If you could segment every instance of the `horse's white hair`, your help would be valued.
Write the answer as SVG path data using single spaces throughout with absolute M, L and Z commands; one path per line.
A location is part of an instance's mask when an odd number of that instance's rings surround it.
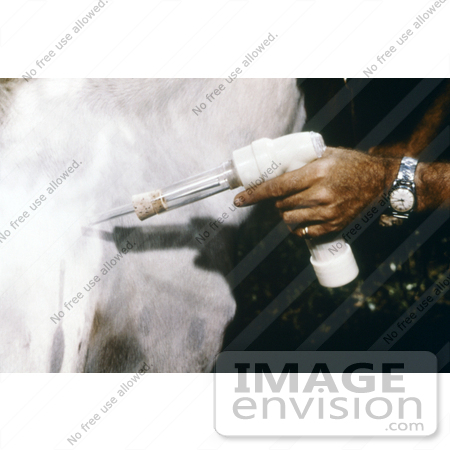
M 235 192 L 225 193 L 140 223 L 135 216 L 127 216 L 95 226 L 89 226 L 89 217 L 129 202 L 131 195 L 160 187 L 216 166 L 229 158 L 233 150 L 262 137 L 272 138 L 301 129 L 305 117 L 301 96 L 293 79 L 236 79 L 211 103 L 204 97 L 225 81 L 217 79 L 50 80 L 4 82 L 0 97 L 0 234 L 0 317 L 0 370 L 13 372 L 84 371 L 93 372 L 134 371 L 145 362 L 153 372 L 209 371 L 221 347 L 224 330 L 235 313 L 235 301 L 224 276 L 233 269 L 233 232 L 248 214 L 248 210 L 229 211 L 229 218 L 219 232 L 208 228 L 209 222 L 228 210 Z M 133 246 L 105 275 L 101 270 L 104 263 L 114 258 L 126 245 Z M 48 186 L 71 166 L 75 168 L 51 194 Z M 194 239 L 207 228 L 211 235 L 203 245 Z M 84 297 L 69 309 L 63 306 L 80 292 Z M 46 199 L 33 212 L 29 206 L 43 194 Z M 88 293 L 83 287 L 96 276 L 101 278 Z M 197 115 L 191 110 L 205 101 L 208 106 Z M 26 210 L 30 215 L 21 222 L 17 220 Z M 61 310 L 65 317 L 51 320 Z

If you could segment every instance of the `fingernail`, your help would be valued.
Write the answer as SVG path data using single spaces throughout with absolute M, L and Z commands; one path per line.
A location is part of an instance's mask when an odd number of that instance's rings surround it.
M 236 198 L 235 198 L 234 202 L 235 206 L 239 207 L 244 206 L 245 206 L 245 202 L 243 197 L 241 196 Z

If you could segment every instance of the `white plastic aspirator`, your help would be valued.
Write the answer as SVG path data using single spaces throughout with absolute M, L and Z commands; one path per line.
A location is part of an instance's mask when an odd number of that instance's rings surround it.
M 326 149 L 325 144 L 321 135 L 313 132 L 302 132 L 283 136 L 273 140 L 265 138 L 258 140 L 247 146 L 233 152 L 233 163 L 242 185 L 247 189 L 255 186 L 255 182 L 260 180 L 264 173 L 264 179 L 271 179 L 290 171 L 296 170 L 322 156 Z M 357 277 L 359 270 L 350 246 L 342 238 L 334 241 L 317 243 L 312 240 L 307 240 L 307 244 L 311 254 L 311 263 L 321 285 L 332 288 L 342 286 L 352 281 Z
M 303 132 L 283 136 L 276 139 L 263 138 L 233 152 L 232 160 L 226 161 L 217 167 L 162 188 L 132 196 L 131 204 L 116 208 L 101 215 L 90 222 L 94 224 L 109 220 L 134 212 L 141 221 L 146 219 L 198 201 L 229 189 L 233 189 L 243 186 L 248 189 L 288 172 L 298 169 L 322 156 L 326 149 L 322 136 L 313 132 Z M 335 241 L 317 244 L 313 239 L 307 241 L 311 254 L 311 262 L 320 283 L 326 287 L 338 287 L 351 282 L 358 274 L 358 268 L 349 244 L 341 239 Z

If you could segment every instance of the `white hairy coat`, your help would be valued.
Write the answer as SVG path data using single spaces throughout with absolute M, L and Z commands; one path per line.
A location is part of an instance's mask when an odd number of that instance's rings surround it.
M 89 226 L 89 218 L 114 207 L 129 203 L 132 195 L 162 187 L 216 166 L 230 158 L 232 151 L 262 137 L 274 138 L 301 129 L 305 118 L 302 100 L 294 79 L 237 79 L 230 85 L 219 79 L 119 79 L 53 80 L 42 79 L 15 82 L 0 97 L 0 232 L 5 236 L 0 245 L 0 372 L 129 372 L 137 370 L 145 362 L 154 372 L 190 372 L 211 370 L 216 354 L 220 351 L 224 332 L 235 313 L 235 301 L 224 276 L 232 270 L 232 231 L 248 217 L 249 209 L 228 211 L 236 191 L 228 192 L 142 222 L 131 215 L 93 226 Z M 105 276 L 101 271 L 104 263 L 118 254 L 128 240 L 133 246 Z M 74 161 L 80 164 L 51 195 L 47 189 Z M 229 216 L 220 232 L 209 229 L 209 222 L 229 211 Z M 227 88 L 210 104 L 205 98 L 221 83 Z M 29 207 L 42 193 L 47 198 L 34 212 Z M 203 245 L 194 238 L 207 229 L 211 235 Z M 64 305 L 80 292 L 84 296 L 68 310 Z M 101 279 L 88 293 L 83 287 L 96 276 Z M 192 110 L 203 101 L 208 107 L 197 116 Z M 25 210 L 29 212 L 29 218 L 10 226 Z M 60 310 L 65 314 L 56 324 L 51 320 Z

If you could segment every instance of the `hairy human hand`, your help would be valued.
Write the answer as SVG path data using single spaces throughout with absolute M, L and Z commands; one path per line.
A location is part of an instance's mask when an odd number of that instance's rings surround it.
M 302 236 L 302 229 L 307 226 L 309 237 L 314 238 L 342 230 L 350 223 L 395 180 L 399 165 L 400 159 L 374 157 L 354 150 L 327 148 L 323 157 L 312 162 L 297 170 L 282 175 L 274 179 L 265 182 L 252 192 L 244 191 L 235 197 L 235 206 L 247 206 L 263 200 L 273 198 L 277 199 L 275 205 L 279 210 L 284 221 L 295 234 Z

